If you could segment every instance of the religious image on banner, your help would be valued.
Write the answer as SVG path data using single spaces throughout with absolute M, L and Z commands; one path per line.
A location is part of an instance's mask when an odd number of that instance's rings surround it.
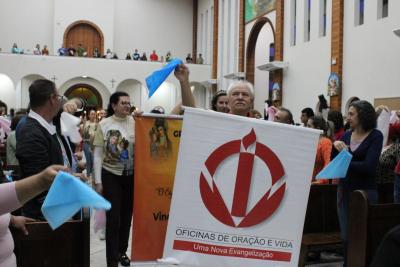
M 339 95 L 340 89 L 340 81 L 338 75 L 335 73 L 331 73 L 328 80 L 328 96 L 335 96 Z
M 316 151 L 320 131 L 312 129 L 287 125 L 191 108 L 185 110 L 179 154 L 177 164 L 170 214 L 165 242 L 163 258 L 173 260 L 185 266 L 218 266 L 247 267 L 298 266 L 302 234 Z
M 132 231 L 132 248 L 131 255 L 132 261 L 155 261 L 162 257 L 164 242 L 169 215 L 170 203 L 172 195 L 176 164 L 179 148 L 182 118 L 161 115 L 153 116 L 147 115 L 135 118 L 135 168 L 134 201 Z
M 115 166 L 116 165 L 124 171 L 126 171 L 130 169 L 132 165 L 129 156 L 129 150 L 128 152 L 129 145 L 129 141 L 123 137 L 119 130 L 109 130 L 106 135 L 106 142 L 104 164 L 105 165 Z
M 151 155 L 153 159 L 159 159 L 166 158 L 171 154 L 172 146 L 170 139 L 169 140 L 168 125 L 167 120 L 164 118 L 155 118 L 154 124 L 152 128 L 151 128 L 149 132 L 150 138 L 150 147 Z
M 276 7 L 276 0 L 246 0 L 245 3 L 245 23 L 249 22 L 254 19 L 275 9 Z

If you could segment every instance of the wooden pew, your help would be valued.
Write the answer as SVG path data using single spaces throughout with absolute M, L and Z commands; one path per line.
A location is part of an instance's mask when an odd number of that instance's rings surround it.
M 356 267 L 362 267 L 369 266 L 380 243 L 386 233 L 396 225 L 400 224 L 400 204 L 391 203 L 387 204 L 372 204 L 368 202 L 367 192 L 360 190 L 358 190 L 352 193 L 349 209 L 348 240 L 349 238 L 348 249 L 348 255 L 347 266 Z
M 69 221 L 54 231 L 49 226 L 47 222 L 38 222 L 26 224 L 30 235 L 26 236 L 21 232 L 16 230 L 12 230 L 12 234 L 14 239 L 15 247 L 14 251 L 17 259 L 17 267 L 24 267 L 90 267 L 90 215 L 88 210 L 84 208 L 82 220 L 77 220 Z
M 378 201 L 379 204 L 392 203 L 394 202 L 394 183 L 379 183 L 378 185 L 377 183 Z
M 302 242 L 299 261 L 299 266 L 305 266 L 308 252 L 314 251 L 319 252 L 331 248 L 340 248 L 342 244 L 340 236 L 340 229 L 337 214 L 336 203 L 337 185 L 333 184 L 328 184 L 324 185 L 311 185 L 306 215 L 304 224 Z

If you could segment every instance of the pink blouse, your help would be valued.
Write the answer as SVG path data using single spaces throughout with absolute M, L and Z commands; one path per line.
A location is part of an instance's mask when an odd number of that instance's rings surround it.
M 19 208 L 21 205 L 18 199 L 15 188 L 15 183 L 7 183 L 3 184 L 0 184 L 0 267 L 12 267 L 16 266 L 16 262 L 15 257 L 13 253 L 14 245 L 13 239 L 10 231 L 9 230 L 9 225 L 11 216 L 10 212 Z

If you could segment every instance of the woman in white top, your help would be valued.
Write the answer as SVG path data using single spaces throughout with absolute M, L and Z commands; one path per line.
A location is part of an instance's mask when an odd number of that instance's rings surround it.
M 126 254 L 128 244 L 131 222 L 133 206 L 133 182 L 134 178 L 133 169 L 133 148 L 135 140 L 134 135 L 134 120 L 130 113 L 131 105 L 129 95 L 124 92 L 116 92 L 111 95 L 107 112 L 108 117 L 99 122 L 94 139 L 94 174 L 96 187 L 96 191 L 104 196 L 111 203 L 112 207 L 106 214 L 106 258 L 108 267 L 117 267 L 119 262 L 123 266 L 130 266 L 130 260 Z

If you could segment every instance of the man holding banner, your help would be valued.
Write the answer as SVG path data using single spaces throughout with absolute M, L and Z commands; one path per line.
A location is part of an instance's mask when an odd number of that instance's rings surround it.
M 171 259 L 183 265 L 198 266 L 286 266 L 297 266 L 305 214 L 317 144 L 320 132 L 315 130 L 307 129 L 253 119 L 243 118 L 252 100 L 250 89 L 244 86 L 236 86 L 227 91 L 232 112 L 239 117 L 198 109 L 187 108 L 185 111 L 173 193 L 163 257 Z M 286 141 L 292 139 L 300 140 L 294 145 Z
M 301 243 L 302 231 L 310 186 L 310 178 L 312 173 L 317 144 L 320 132 L 314 130 L 299 128 L 256 120 L 247 119 L 254 100 L 253 88 L 251 84 L 245 81 L 236 81 L 228 89 L 230 113 L 239 116 L 232 116 L 210 111 L 188 108 L 185 111 L 183 124 L 172 199 L 163 257 L 183 265 L 204 266 L 287 266 L 297 266 Z M 294 146 L 286 140 L 301 140 Z
M 230 113 L 236 115 L 248 117 L 250 110 L 253 105 L 254 101 L 254 88 L 252 84 L 246 81 L 240 80 L 236 81 L 230 85 L 227 91 L 228 97 L 228 104 L 230 109 Z
M 101 121 L 97 129 L 94 141 L 94 174 L 96 186 L 96 191 L 104 196 L 112 205 L 111 209 L 106 213 L 106 247 L 107 267 L 114 267 L 118 266 L 118 262 L 125 266 L 130 266 L 130 260 L 126 254 L 127 249 L 132 216 L 133 202 L 133 172 L 134 168 L 133 163 L 133 150 L 135 142 L 135 122 L 130 115 L 131 102 L 128 94 L 121 92 L 116 92 L 110 97 L 110 101 L 107 112 L 108 117 Z M 181 64 L 175 70 L 175 76 L 180 82 L 181 87 L 182 103 L 189 106 L 194 106 L 194 99 L 189 84 L 189 70 L 185 65 Z M 161 139 L 165 142 L 165 136 Z

